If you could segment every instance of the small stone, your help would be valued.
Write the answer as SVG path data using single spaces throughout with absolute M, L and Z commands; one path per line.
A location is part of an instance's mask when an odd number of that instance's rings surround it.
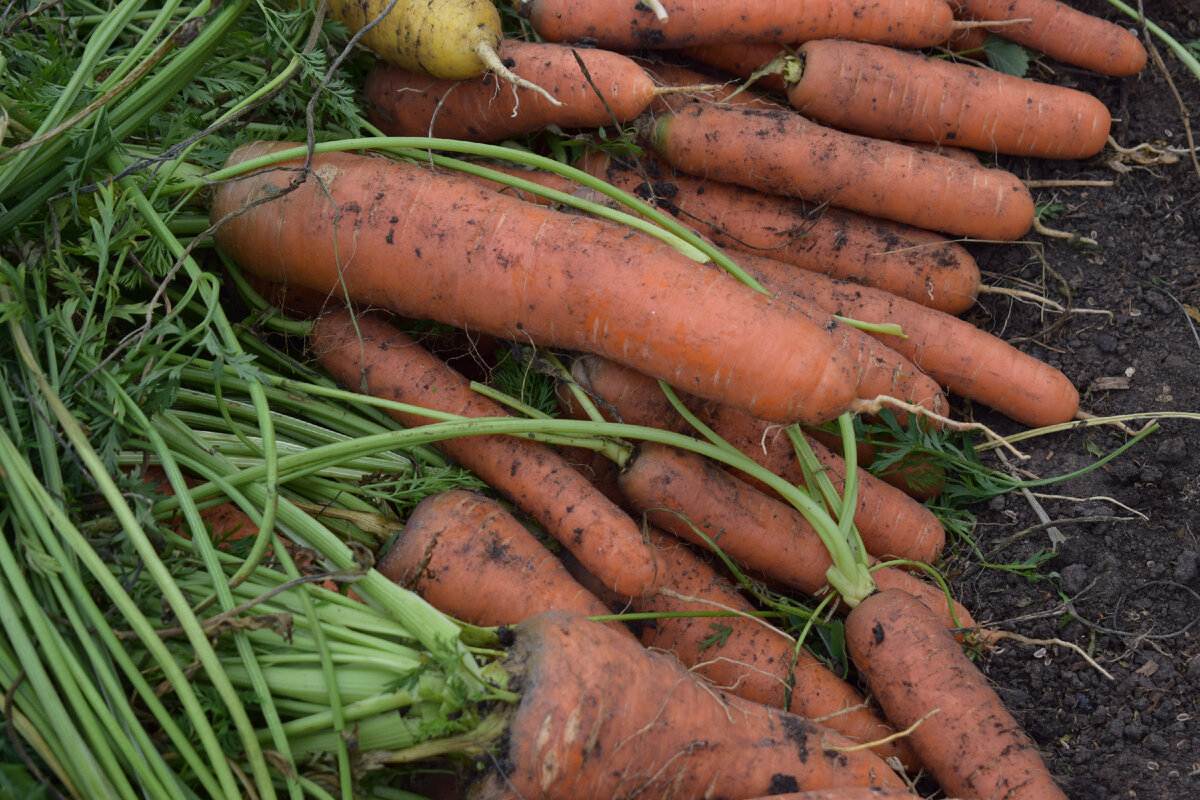
M 1183 584 L 1188 584 L 1194 581 L 1200 571 L 1200 552 L 1193 550 L 1185 550 L 1180 555 L 1173 574 L 1173 579 L 1177 582 Z
M 1188 454 L 1188 449 L 1183 437 L 1176 436 L 1164 440 L 1160 445 L 1157 452 L 1157 458 L 1161 461 L 1168 463 L 1178 463 L 1184 461 Z
M 1060 573 L 1064 588 L 1068 594 L 1073 595 L 1077 594 L 1083 590 L 1087 585 L 1089 581 L 1089 573 L 1087 568 L 1083 564 L 1075 563 L 1064 568 Z

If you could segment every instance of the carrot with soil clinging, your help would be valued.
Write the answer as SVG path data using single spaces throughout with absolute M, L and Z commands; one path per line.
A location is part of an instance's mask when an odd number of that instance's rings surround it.
M 632 120 L 642 113 L 656 96 L 688 87 L 658 87 L 638 63 L 623 55 L 605 50 L 507 39 L 500 44 L 500 56 L 523 77 L 548 91 L 558 102 L 557 106 L 536 92 L 502 83 L 491 74 L 465 81 L 441 80 L 382 61 L 375 62 L 365 80 L 364 88 L 369 120 L 390 136 L 431 136 L 478 141 L 495 141 L 556 125 L 563 128 L 593 128 Z
M 1136 74 L 1145 66 L 1147 53 L 1137 36 L 1121 26 L 1053 0 L 949 0 L 956 12 L 967 19 L 991 21 L 1028 19 L 1028 22 L 1008 24 L 996 28 L 996 32 L 1006 38 L 1044 53 L 1057 60 L 1109 76 L 1124 76 Z
M 646 196 L 723 247 L 770 257 L 806 269 L 877 287 L 919 303 L 957 315 L 974 304 L 982 282 L 975 260 L 964 247 L 926 230 L 833 208 L 820 209 L 799 199 L 764 193 L 737 185 L 675 172 L 647 154 L 636 165 L 627 160 L 588 154 L 579 163 L 580 168 L 632 193 Z
M 945 530 L 931 511 L 897 489 L 859 468 L 857 500 L 853 519 L 869 552 L 880 555 L 886 552 L 930 564 L 944 548 Z M 596 397 L 601 406 L 627 423 L 691 434 L 691 426 L 677 414 L 655 380 L 609 361 L 591 355 L 576 359 L 570 370 L 578 384 Z M 794 485 L 804 485 L 806 478 L 785 431 L 731 408 L 683 396 L 684 404 L 728 443 L 760 465 Z M 846 463 L 837 453 L 809 437 L 809 445 L 839 495 L 844 489 Z M 769 490 L 747 476 L 738 477 L 762 490 Z
M 716 267 L 699 264 L 649 236 L 633 235 L 627 227 L 585 216 L 565 214 L 501 195 L 469 180 L 382 158 L 336 153 L 320 153 L 302 183 L 286 193 L 293 171 L 262 170 L 216 187 L 211 219 L 224 220 L 215 235 L 218 244 L 243 268 L 276 282 L 295 283 L 418 319 L 426 318 L 507 339 L 603 354 L 698 395 L 720 399 L 774 421 L 820 423 L 837 417 L 852 405 L 856 388 L 849 359 L 820 327 L 770 297 L 745 286 Z M 283 143 L 258 143 L 235 150 L 231 165 L 289 148 Z
M 747 0 L 733 5 L 715 0 L 662 0 L 669 19 L 661 23 L 646 4 L 633 0 L 594 2 L 587 0 L 518 0 L 518 11 L 528 18 L 537 34 L 552 41 L 573 42 L 587 40 L 610 49 L 678 48 L 731 41 L 779 42 L 829 38 L 848 38 L 914 48 L 933 46 L 947 40 L 955 28 L 952 12 L 943 0 L 896 0 L 886 3 L 870 0 L 810 0 L 781 4 L 776 0 Z
M 637 642 L 601 625 L 559 612 L 547 612 L 512 626 L 513 643 L 504 662 L 513 675 L 512 685 L 521 687 L 521 700 L 507 720 L 506 747 L 496 759 L 503 773 L 488 775 L 470 796 L 478 800 L 519 797 L 553 800 L 610 800 L 617 797 L 733 797 L 767 793 L 782 782 L 800 789 L 871 785 L 900 790 L 905 786 L 880 757 L 855 747 L 851 741 L 801 717 L 725 694 L 692 676 L 671 656 L 646 652 Z
M 847 617 L 845 627 L 847 649 L 859 671 L 892 722 L 902 728 L 917 725 L 908 739 L 947 795 L 962 798 L 1025 800 L 1065 800 L 1065 794 L 1058 788 L 1035 747 L 1010 714 L 990 684 L 941 625 L 938 617 L 903 591 L 880 591 L 863 601 Z
M 1103 103 L 1088 93 L 959 63 L 865 43 L 827 40 L 804 43 L 785 68 L 790 103 L 804 115 L 832 126 L 866 136 L 950 144 L 988 152 L 1027 157 L 1078 159 L 1095 155 L 1106 145 L 1112 118 Z
M 1037 427 L 1071 421 L 1078 410 L 1079 394 L 1068 378 L 1055 368 L 960 319 L 865 286 L 855 285 L 800 270 L 776 261 L 746 254 L 740 264 L 767 286 L 796 294 L 834 313 L 869 323 L 897 323 L 906 335 L 872 334 L 903 354 L 955 394 L 978 401 L 1026 425 Z
M 553 554 L 539 543 L 520 522 L 495 501 L 474 492 L 453 490 L 429 496 L 415 507 L 392 545 L 374 567 L 390 580 L 418 593 L 436 608 L 463 621 L 482 626 L 510 625 L 545 610 L 569 611 L 584 616 L 599 616 L 611 613 L 601 601 L 577 583 Z
M 497 435 L 458 437 L 436 443 L 441 450 L 503 494 L 540 523 L 597 576 L 621 595 L 639 595 L 653 591 L 657 580 L 655 558 L 643 540 L 638 524 L 604 497 L 547 445 L 514 437 Z M 348 388 L 374 396 L 467 417 L 494 417 L 507 415 L 499 405 L 471 390 L 468 382 L 389 323 L 373 314 L 355 315 L 345 309 L 328 312 L 313 324 L 309 344 L 323 367 Z M 416 427 L 436 420 L 387 408 L 388 413 L 406 426 Z
M 669 115 L 642 117 L 641 128 L 645 139 L 664 161 L 686 173 L 819 203 L 828 201 L 835 206 L 931 230 L 984 239 L 1016 239 L 1033 227 L 1035 206 L 1028 190 L 1016 176 L 999 169 L 977 167 L 940 155 L 922 152 L 901 144 L 854 135 L 809 122 L 796 112 L 762 110 L 726 105 L 693 106 Z

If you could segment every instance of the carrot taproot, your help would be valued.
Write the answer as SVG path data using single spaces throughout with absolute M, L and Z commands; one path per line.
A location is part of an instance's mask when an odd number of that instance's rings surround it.
M 517 0 L 518 9 L 542 38 L 563 42 L 593 41 L 599 46 L 620 50 L 684 47 L 732 41 L 778 42 L 828 38 L 848 38 L 914 48 L 932 46 L 947 40 L 955 27 L 952 12 L 943 0 L 895 0 L 883 4 L 874 0 L 808 0 L 783 6 L 774 0 L 746 0 L 733 6 L 713 0 L 662 0 L 668 19 L 664 22 L 657 19 L 648 5 L 630 0 L 600 3 L 575 0 Z
M 580 160 L 578 167 L 657 204 L 725 248 L 768 256 L 806 269 L 874 286 L 922 304 L 957 314 L 974 304 L 981 286 L 980 273 L 974 258 L 962 245 L 923 229 L 740 186 L 675 171 L 648 153 L 635 161 L 591 153 Z
M 948 796 L 967 798 L 1007 798 L 1011 800 L 1065 800 L 1065 794 L 1056 785 L 1037 750 L 985 678 L 929 610 L 903 591 L 879 591 L 859 604 L 845 619 L 847 651 L 890 720 L 900 728 L 917 726 L 908 739 Z
M 954 393 L 979 402 L 1024 424 L 1034 427 L 1062 423 L 1075 418 L 1080 396 L 1070 380 L 1059 370 L 963 320 L 875 289 L 800 270 L 773 260 L 747 254 L 742 257 L 741 265 L 766 285 L 796 294 L 834 313 L 870 323 L 899 323 L 904 337 L 872 332 Z
M 770 297 L 742 285 L 721 270 L 694 262 L 665 244 L 605 220 L 565 214 L 497 194 L 469 180 L 386 159 L 340 153 L 317 155 L 311 169 L 293 189 L 290 170 L 261 170 L 217 187 L 211 209 L 217 243 L 243 268 L 277 282 L 297 283 L 415 318 L 430 319 L 507 339 L 604 354 L 702 396 L 722 399 L 770 420 L 820 423 L 836 417 L 851 406 L 856 390 L 850 359 L 819 326 Z M 257 143 L 241 147 L 230 158 L 231 165 L 287 148 L 283 143 Z
M 657 95 L 679 89 L 657 86 L 638 63 L 624 55 L 605 50 L 506 38 L 499 46 L 500 57 L 527 80 L 543 88 L 558 101 L 556 105 L 537 92 L 503 83 L 490 73 L 467 81 L 434 79 L 423 73 L 380 60 L 374 64 L 365 78 L 364 91 L 369 119 L 388 136 L 431 136 L 479 141 L 495 141 L 556 125 L 562 128 L 593 128 L 626 122 L 640 115 Z
M 857 472 L 859 490 L 853 519 L 870 552 L 880 555 L 887 551 L 926 563 L 932 562 L 945 546 L 945 530 L 930 510 L 890 485 L 860 468 Z M 602 358 L 587 356 L 576 359 L 571 368 L 573 379 L 617 417 L 628 423 L 688 433 L 691 428 L 673 409 L 655 380 Z M 795 485 L 803 485 L 806 480 L 789 439 L 778 427 L 723 405 L 683 396 L 684 405 L 728 443 L 760 465 Z M 807 434 L 803 434 L 836 490 L 842 492 L 847 467 L 842 457 Z M 767 488 L 746 476 L 738 476 L 760 489 Z
M 1093 156 L 1106 146 L 1112 119 L 1104 103 L 1086 92 L 1006 74 L 961 63 L 867 43 L 825 40 L 803 43 L 785 76 L 789 81 L 788 96 L 792 105 L 806 116 L 832 126 L 866 136 L 943 143 L 984 151 L 1026 157 L 1077 159 Z
M 574 580 L 560 561 L 499 503 L 474 491 L 451 490 L 426 497 L 414 508 L 397 537 L 374 568 L 390 580 L 416 592 L 436 608 L 468 623 L 484 626 L 509 625 L 545 610 L 564 610 L 584 616 L 606 615 L 610 612 L 603 603 Z
M 827 202 L 842 208 L 923 228 L 985 239 L 1008 240 L 1020 237 L 1034 225 L 1034 203 L 1028 190 L 1016 176 L 1002 170 L 977 167 L 940 155 L 922 152 L 898 143 L 855 135 L 810 122 L 796 112 L 752 109 L 739 106 L 698 104 L 667 115 L 644 115 L 639 125 L 647 142 L 665 161 L 683 172 L 781 195 L 800 197 L 815 203 Z
M 801 513 L 787 503 L 761 492 L 711 461 L 693 453 L 649 442 L 642 442 L 624 466 L 618 482 L 635 510 L 653 525 L 701 547 L 715 546 L 745 567 L 811 596 L 828 592 L 827 572 L 833 563 L 818 534 Z M 864 543 L 868 551 L 887 555 L 910 550 L 925 552 L 925 543 L 911 541 L 919 532 L 896 530 L 881 532 L 871 544 Z M 948 627 L 958 628 L 974 626 L 973 618 L 956 603 L 952 612 L 940 592 L 931 588 L 921 595 L 942 610 Z M 886 566 L 872 573 L 877 582 L 893 580 L 916 586 L 929 586 L 901 570 Z
M 664 615 L 641 622 L 640 638 L 645 647 L 670 653 L 691 670 L 718 686 L 739 696 L 775 708 L 782 708 L 817 721 L 856 742 L 871 744 L 872 751 L 884 758 L 895 758 L 912 771 L 919 766 L 903 739 L 890 739 L 895 733 L 850 684 L 840 678 L 808 651 L 778 629 L 761 620 L 745 616 L 754 607 L 735 586 L 681 540 L 651 527 L 647 533 L 658 553 L 665 577 L 658 593 L 631 601 L 633 611 Z M 742 613 L 708 620 L 680 615 L 725 610 Z
M 437 442 L 438 448 L 510 499 L 543 526 L 614 590 L 627 596 L 652 592 L 657 580 L 654 555 L 644 542 L 639 526 L 546 445 L 519 438 L 495 435 L 460 437 Z M 322 366 L 342 384 L 367 394 L 466 417 L 495 417 L 507 414 L 501 406 L 471 390 L 469 382 L 388 322 L 373 314 L 354 314 L 346 308 L 326 313 L 313 324 L 309 344 Z M 433 422 L 430 418 L 389 408 L 388 414 L 411 428 Z
M 511 627 L 513 641 L 502 664 L 510 671 L 510 685 L 521 688 L 521 699 L 507 717 L 506 748 L 494 759 L 495 769 L 472 789 L 475 800 L 532 796 L 549 800 L 610 800 L 617 797 L 731 797 L 763 794 L 783 782 L 798 789 L 863 786 L 903 789 L 903 782 L 874 753 L 856 748 L 850 740 L 804 718 L 729 695 L 691 675 L 672 657 L 647 651 L 636 642 L 607 627 L 561 612 L 545 612 Z
M 966 19 L 987 21 L 1030 20 L 997 26 L 995 32 L 1006 38 L 1039 51 L 1059 61 L 1110 76 L 1128 76 L 1138 73 L 1146 64 L 1147 52 L 1137 36 L 1121 26 L 1054 0 L 949 0 L 950 4 Z

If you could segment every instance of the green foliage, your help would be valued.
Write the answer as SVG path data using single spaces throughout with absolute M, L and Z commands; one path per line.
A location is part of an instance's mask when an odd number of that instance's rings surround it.
M 984 45 L 984 53 L 990 66 L 997 71 L 1023 78 L 1027 73 L 1031 60 L 1031 53 L 1021 45 L 994 34 L 989 34 Z

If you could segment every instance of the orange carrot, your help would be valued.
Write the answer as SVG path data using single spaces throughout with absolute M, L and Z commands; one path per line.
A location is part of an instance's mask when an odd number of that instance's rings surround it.
M 1112 118 L 1103 103 L 1087 93 L 915 53 L 865 43 L 827 40 L 802 44 L 789 77 L 788 97 L 793 106 L 806 116 L 838 128 L 866 136 L 943 143 L 989 152 L 1028 157 L 1078 159 L 1095 155 L 1106 145 Z
M 630 502 L 650 523 L 696 545 L 709 547 L 706 538 L 738 563 L 811 596 L 827 592 L 827 573 L 833 562 L 815 530 L 794 507 L 760 491 L 701 456 L 650 442 L 640 443 L 621 473 L 620 484 Z M 970 627 L 975 623 L 966 611 L 956 604 L 953 616 L 940 591 L 930 588 L 921 597 L 944 611 L 948 628 Z M 874 542 L 867 550 L 888 554 L 909 548 L 922 549 L 924 544 L 911 542 L 912 531 L 889 531 L 890 541 Z M 901 582 L 906 585 L 927 586 L 904 571 L 884 566 L 872 573 L 878 583 Z
M 718 68 L 737 76 L 748 79 L 755 73 L 792 49 L 794 45 L 789 47 L 773 42 L 728 42 L 709 44 L 702 47 L 685 48 L 681 50 L 683 54 L 701 63 Z M 768 72 L 756 78 L 754 85 L 762 89 L 783 93 L 786 89 L 786 85 L 781 74 L 777 72 Z
M 648 534 L 659 555 L 664 574 L 663 587 L 654 595 L 632 601 L 633 610 L 668 615 L 642 622 L 639 636 L 646 647 L 671 653 L 694 672 L 738 696 L 814 719 L 855 741 L 874 744 L 871 749 L 883 758 L 896 757 L 910 770 L 918 766 L 904 740 L 883 741 L 895 732 L 880 720 L 859 694 L 804 648 L 799 648 L 778 629 L 745 615 L 705 619 L 670 615 L 727 610 L 749 613 L 754 608 L 738 589 L 683 542 L 651 527 Z
M 980 289 L 980 274 L 974 259 L 964 247 L 926 230 L 833 208 L 817 208 L 799 199 L 765 193 L 733 184 L 675 172 L 647 153 L 637 162 L 589 154 L 577 166 L 624 189 L 650 199 L 722 246 L 742 252 L 757 253 L 807 269 L 877 287 L 919 303 L 957 314 L 972 306 Z
M 636 62 L 623 55 L 605 50 L 507 39 L 500 44 L 500 57 L 525 79 L 541 87 L 562 104 L 556 106 L 540 93 L 501 81 L 490 73 L 467 81 L 441 80 L 379 60 L 368 73 L 364 87 L 369 119 L 390 136 L 431 136 L 479 141 L 494 141 L 555 125 L 565 128 L 592 128 L 629 121 L 643 112 L 658 93 L 673 91 L 672 87 L 659 88 Z
M 521 699 L 507 720 L 506 748 L 494 761 L 500 772 L 487 775 L 471 796 L 481 800 L 520 797 L 554 800 L 610 800 L 617 797 L 737 797 L 768 793 L 782 783 L 801 790 L 847 786 L 877 786 L 900 790 L 905 785 L 876 754 L 854 748 L 850 740 L 804 718 L 725 694 L 693 677 L 672 657 L 647 652 L 634 641 L 607 627 L 560 612 L 545 612 L 512 627 L 513 641 L 504 662 L 511 674 L 510 685 L 521 688 Z
M 531 515 L 608 585 L 622 595 L 641 595 L 652 591 L 657 580 L 653 554 L 645 544 L 638 525 L 607 499 L 548 446 L 520 438 L 496 435 L 460 437 L 441 441 L 436 446 Z M 496 403 L 472 391 L 467 381 L 386 321 L 371 314 L 354 315 L 343 309 L 326 314 L 314 323 L 309 344 L 324 368 L 346 387 L 371 395 L 467 417 L 504 416 L 506 412 Z M 389 414 L 408 427 L 432 423 L 430 418 L 389 409 Z
M 1068 378 L 1057 369 L 960 319 L 910 302 L 875 289 L 839 281 L 749 254 L 742 256 L 741 264 L 767 286 L 797 294 L 832 312 L 869 323 L 898 323 L 904 331 L 905 337 L 875 334 L 955 394 L 976 400 L 1024 424 L 1040 426 L 1070 421 L 1078 410 L 1079 394 Z
M 955 27 L 952 13 L 943 0 L 897 0 L 885 3 L 869 0 L 842 2 L 815 0 L 788 4 L 783 8 L 774 0 L 745 0 L 733 6 L 710 0 L 662 0 L 669 19 L 660 22 L 648 5 L 632 0 L 597 2 L 574 0 L 518 0 L 518 11 L 528 18 L 537 34 L 552 41 L 575 42 L 586 40 L 611 49 L 674 48 L 733 41 L 778 42 L 830 38 L 843 38 L 872 41 L 903 47 L 927 47 L 946 41 Z
M 472 181 L 381 158 L 330 152 L 316 157 L 312 173 L 288 192 L 292 171 L 263 170 L 217 187 L 211 212 L 214 221 L 228 218 L 214 234 L 219 245 L 245 269 L 277 282 L 297 283 L 414 318 L 431 319 L 506 339 L 600 353 L 699 394 L 731 403 L 770 420 L 820 423 L 836 417 L 852 404 L 856 389 L 849 359 L 820 327 L 764 294 L 748 289 L 716 267 L 698 264 L 664 244 L 606 220 L 561 213 L 500 195 Z M 238 148 L 230 164 L 281 150 L 288 145 L 260 143 Z
M 870 787 L 855 787 L 851 788 L 837 788 L 825 790 L 816 790 L 805 792 L 785 792 L 753 798 L 752 800 L 900 800 L 911 799 L 916 796 L 908 792 L 887 790 Z
M 1110 76 L 1136 75 L 1144 66 L 1148 55 L 1135 34 L 1118 25 L 1076 9 L 1056 0 L 948 0 L 967 19 L 997 21 L 1027 19 L 1032 21 L 996 26 L 995 33 L 1044 53 L 1057 60 Z
M 847 616 L 845 629 L 848 652 L 891 721 L 903 729 L 918 723 L 909 740 L 948 796 L 967 798 L 1009 798 L 1013 800 L 1065 800 L 1031 741 L 1025 735 L 988 682 L 942 626 L 938 617 L 905 592 L 880 591 L 865 600 Z
M 946 532 L 931 511 L 893 487 L 859 468 L 857 475 L 859 488 L 854 520 L 869 551 L 878 555 L 889 552 L 926 563 L 933 562 L 944 546 Z M 589 356 L 575 360 L 571 374 L 581 386 L 596 396 L 603 406 L 627 423 L 690 433 L 690 427 L 674 410 L 654 380 L 607 360 Z M 720 404 L 699 401 L 685 395 L 682 399 L 687 407 L 727 442 L 757 463 L 795 485 L 804 485 L 805 478 L 790 441 L 784 433 L 767 423 Z M 846 467 L 842 457 L 805 434 L 818 460 L 838 492 L 842 492 Z M 740 474 L 739 479 L 755 482 Z
M 797 113 L 720 105 L 696 105 L 670 115 L 642 117 L 645 140 L 664 160 L 683 172 L 781 195 L 801 197 L 814 203 L 829 202 L 839 207 L 932 230 L 987 239 L 1013 240 L 1028 231 L 1034 222 L 1034 203 L 1028 190 L 1016 176 L 1001 170 L 976 167 L 936 154 L 926 153 L 895 143 L 845 133 L 807 121 Z
M 510 625 L 547 609 L 567 611 L 588 617 L 611 613 L 601 601 L 577 583 L 553 554 L 539 543 L 520 522 L 495 501 L 474 492 L 453 490 L 429 496 L 416 506 L 395 541 L 375 566 L 381 574 L 421 595 L 429 604 L 463 621 L 482 626 Z

